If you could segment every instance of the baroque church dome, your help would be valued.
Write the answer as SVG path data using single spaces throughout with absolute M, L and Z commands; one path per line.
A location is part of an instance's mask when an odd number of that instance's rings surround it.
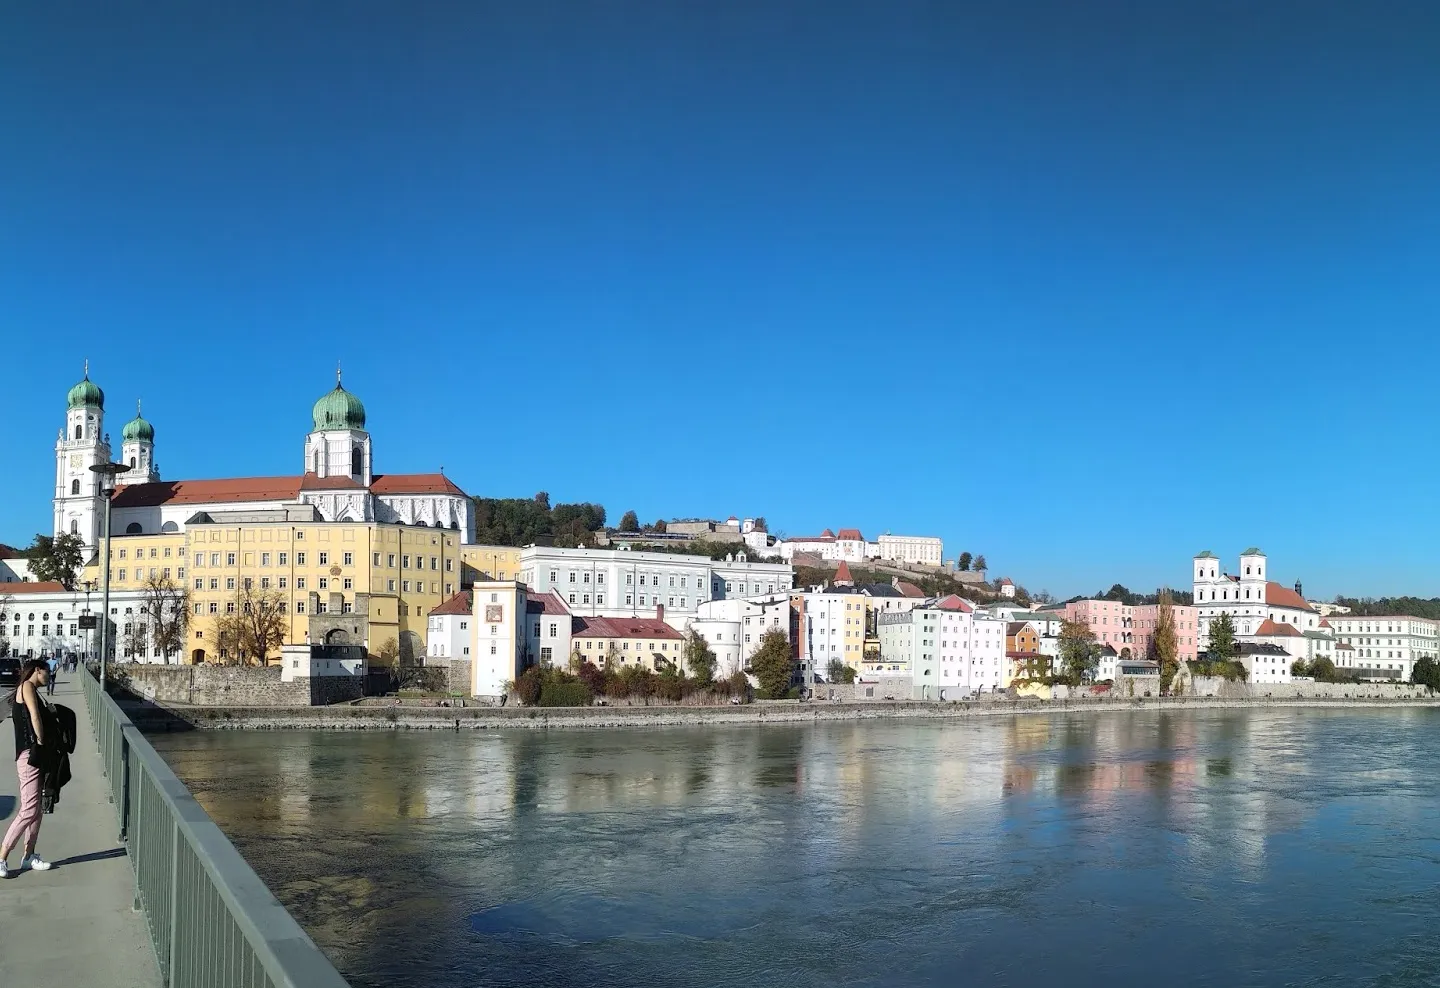
M 88 366 L 83 380 L 72 387 L 68 393 L 68 408 L 73 409 L 85 407 L 91 407 L 103 410 L 104 404 L 104 393 L 98 386 L 88 379 Z
M 124 426 L 122 432 L 122 442 L 154 442 L 154 427 L 141 416 L 139 403 L 137 402 L 137 416 Z
M 364 406 L 356 396 L 343 388 L 337 371 L 337 383 L 334 389 L 323 396 L 315 403 L 312 412 L 314 431 L 346 429 L 364 430 L 366 422 Z

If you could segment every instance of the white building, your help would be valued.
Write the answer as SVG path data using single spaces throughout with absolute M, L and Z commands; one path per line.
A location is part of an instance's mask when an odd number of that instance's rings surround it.
M 155 454 L 155 427 L 139 415 L 123 426 L 121 455 L 128 471 L 118 476 L 112 504 L 112 531 L 116 534 L 148 534 L 184 531 L 189 520 L 202 513 L 215 523 L 259 512 L 278 513 L 294 520 L 373 521 L 454 529 L 464 533 L 462 542 L 474 542 L 474 505 L 468 495 L 442 474 L 376 474 L 363 403 L 339 384 L 337 372 L 337 385 L 313 405 L 311 430 L 304 439 L 303 473 L 291 476 L 162 481 Z M 88 364 L 85 378 L 68 392 L 66 423 L 56 442 L 56 483 L 53 501 L 55 534 L 74 533 L 93 551 L 101 535 L 104 498 L 99 477 L 89 467 L 111 461 L 111 444 L 104 423 L 104 392 L 88 379 Z
M 522 583 L 514 581 L 483 581 L 473 586 L 469 638 L 472 695 L 497 700 L 505 696 L 507 688 L 531 665 L 568 666 L 573 649 L 572 636 L 575 620 L 559 597 L 550 593 L 530 593 Z M 447 630 L 443 625 L 436 633 L 443 636 Z M 460 634 L 452 626 L 448 633 Z M 442 646 L 455 649 L 454 643 Z
M 776 545 L 782 559 L 787 562 L 791 561 L 796 553 L 805 553 L 817 555 L 826 560 L 862 563 L 873 554 L 868 543 L 858 529 L 841 529 L 836 533 L 827 528 L 818 536 L 790 538 Z
M 687 629 L 698 633 L 709 645 L 717 660 L 716 679 L 726 678 L 745 668 L 759 646 L 764 635 L 771 631 L 780 631 L 789 641 L 791 604 L 788 594 L 767 597 L 712 600 L 701 604 L 697 616 L 691 619 Z
M 1237 640 L 1252 638 L 1266 621 L 1290 625 L 1299 632 L 1320 631 L 1320 616 L 1298 592 L 1267 578 L 1267 557 L 1259 549 L 1251 548 L 1240 555 L 1238 574 L 1231 575 L 1224 572 L 1217 557 L 1207 551 L 1193 558 L 1193 593 L 1199 619 L 1199 645 L 1202 650 L 1208 646 L 1210 623 L 1222 613 L 1228 613 L 1234 623 Z
M 878 615 L 882 663 L 908 665 L 913 681 L 915 699 L 955 699 L 974 692 L 999 690 L 1006 684 L 1005 622 L 955 595 L 929 600 L 911 610 Z
M 829 663 L 837 660 L 858 672 L 862 667 L 866 634 L 866 596 L 851 583 L 792 595 L 799 627 L 797 637 L 799 672 L 803 678 L 813 671 L 815 677 L 829 679 Z
M 793 584 L 793 568 L 786 564 L 751 562 L 742 551 L 717 562 L 702 556 L 614 549 L 577 548 L 573 549 L 531 546 L 521 551 L 520 579 L 534 594 L 557 593 L 576 617 L 654 617 L 657 606 L 663 608 L 663 619 L 682 631 L 706 601 L 788 594 Z
M 1288 649 L 1268 640 L 1256 641 L 1236 642 L 1236 658 L 1247 670 L 1249 683 L 1253 685 L 1281 684 L 1292 682 L 1291 667 L 1297 656 Z
M 463 590 L 431 611 L 427 617 L 426 664 L 441 664 L 453 659 L 470 659 L 473 636 L 471 629 L 473 618 L 473 591 Z
M 1335 659 L 1337 666 L 1343 665 L 1365 679 L 1389 679 L 1410 680 L 1415 662 L 1422 658 L 1440 658 L 1440 621 L 1409 616 L 1361 616 L 1336 614 L 1326 619 L 1339 643 L 1351 646 L 1354 652 L 1346 652 L 1346 662 Z
M 879 536 L 877 544 L 878 557 L 884 560 L 933 566 L 938 567 L 942 565 L 943 557 L 943 542 L 939 537 L 919 536 L 903 536 L 893 535 L 888 532 Z
M 90 594 L 87 610 L 87 596 L 83 590 L 68 591 L 58 582 L 32 582 L 0 583 L 0 635 L 13 655 L 35 657 L 63 654 L 98 655 L 100 632 L 98 628 L 88 632 L 79 626 L 81 616 L 88 613 L 99 618 L 103 597 L 97 592 Z M 145 612 L 143 591 L 112 591 L 110 601 L 111 624 L 110 655 L 150 663 L 163 663 L 166 657 L 149 649 L 145 655 L 125 656 L 124 645 L 130 631 L 140 622 L 154 628 Z M 153 631 L 145 636 L 147 643 L 154 640 Z
M 1007 577 L 1001 579 L 998 584 L 999 593 L 1002 597 L 1013 600 L 1016 596 L 1016 588 L 1013 582 Z

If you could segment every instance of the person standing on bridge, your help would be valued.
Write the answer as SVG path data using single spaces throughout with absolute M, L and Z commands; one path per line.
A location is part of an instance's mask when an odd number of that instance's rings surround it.
M 45 660 L 33 660 L 23 663 L 20 682 L 10 700 L 16 740 L 16 767 L 20 784 L 20 807 L 0 846 L 0 879 L 9 877 L 8 857 L 18 842 L 24 839 L 24 855 L 20 867 L 40 871 L 47 870 L 52 866 L 35 852 L 42 816 L 42 781 L 40 767 L 31 764 L 31 752 L 46 742 L 45 721 L 41 706 L 45 702 L 38 691 L 47 685 L 51 674 Z

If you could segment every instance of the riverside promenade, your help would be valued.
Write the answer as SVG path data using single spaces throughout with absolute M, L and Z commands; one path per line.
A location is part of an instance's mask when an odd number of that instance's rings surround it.
M 135 876 L 118 833 L 116 808 L 107 800 L 107 786 L 80 681 L 81 671 L 60 675 L 53 700 L 72 708 L 77 716 L 77 747 L 71 762 L 74 778 L 63 790 L 55 813 L 44 817 L 37 850 L 55 866 L 48 872 L 23 871 L 0 883 L 0 928 L 3 939 L 3 983 L 21 985 L 103 985 L 109 988 L 158 988 L 161 984 L 143 913 L 133 910 Z M 18 783 L 13 760 L 12 726 L 6 722 L 0 729 L 0 831 L 8 827 L 18 808 Z M 10 857 L 12 867 L 19 865 L 19 848 Z

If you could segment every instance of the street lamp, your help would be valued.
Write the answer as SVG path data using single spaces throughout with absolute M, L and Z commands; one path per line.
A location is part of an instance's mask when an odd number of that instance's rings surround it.
M 103 693 L 106 688 L 107 657 L 109 648 L 109 620 L 111 541 L 111 505 L 115 488 L 115 477 L 129 469 L 125 464 L 107 463 L 92 465 L 89 469 L 100 477 L 101 491 L 104 495 L 104 516 L 102 566 L 102 612 L 100 620 L 100 687 Z

